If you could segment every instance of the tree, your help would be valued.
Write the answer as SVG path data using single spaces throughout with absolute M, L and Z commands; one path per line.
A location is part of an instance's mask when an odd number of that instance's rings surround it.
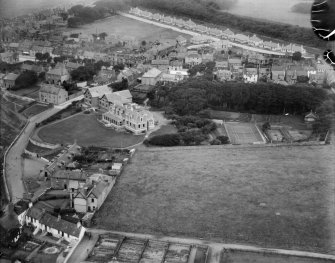
M 122 71 L 125 67 L 125 65 L 121 63 L 114 65 L 113 68 L 116 72 L 118 72 Z
M 21 73 L 17 79 L 15 81 L 15 85 L 13 89 L 15 90 L 24 89 L 22 88 L 27 88 L 37 83 L 38 79 L 37 74 L 33 71 L 26 71 L 22 73 Z
M 107 33 L 103 32 L 99 34 L 99 38 L 103 40 L 105 40 L 105 39 L 107 35 Z
M 63 12 L 64 13 L 62 13 L 59 15 L 63 18 L 63 22 L 64 21 L 68 19 L 68 14 Z
M 226 136 L 218 136 L 217 138 L 221 143 L 222 144 L 229 144 L 229 138 Z
M 68 27 L 70 28 L 74 28 L 79 27 L 82 23 L 82 19 L 78 17 L 72 17 L 68 19 Z
M 80 66 L 80 67 L 74 70 L 70 73 L 73 80 L 76 81 L 85 81 L 92 80 L 94 75 L 96 74 L 95 70 L 94 70 L 93 66 Z
M 39 52 L 38 51 L 35 55 L 35 58 L 39 61 L 43 61 L 43 54 Z
M 295 61 L 300 61 L 302 59 L 302 55 L 301 52 L 294 52 L 292 56 L 292 60 Z
M 272 128 L 271 127 L 271 126 L 269 122 L 265 122 L 262 126 L 262 131 L 264 132 Z

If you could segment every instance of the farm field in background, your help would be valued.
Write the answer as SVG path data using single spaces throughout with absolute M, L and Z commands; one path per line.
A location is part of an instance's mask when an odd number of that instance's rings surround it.
M 333 159 L 329 154 L 329 146 L 299 147 L 231 147 L 185 147 L 146 149 L 140 149 L 135 155 L 130 165 L 126 167 L 118 182 L 95 217 L 96 227 L 118 231 L 146 233 L 171 236 L 184 236 L 208 239 L 229 243 L 243 243 L 269 247 L 327 252 L 335 248 L 332 239 L 332 227 L 334 223 L 334 215 L 331 203 L 334 197 L 332 177 L 335 170 Z
M 115 15 L 102 20 L 99 20 L 93 23 L 81 26 L 80 28 L 74 29 L 68 29 L 68 32 L 75 33 L 79 33 L 91 35 L 92 34 L 105 32 L 108 36 L 111 35 L 118 35 L 122 37 L 127 36 L 132 36 L 140 40 L 150 41 L 154 41 L 160 38 L 165 38 L 174 39 L 180 35 L 182 35 L 186 38 L 190 38 L 190 36 L 168 29 L 149 24 L 125 17 L 119 15 Z

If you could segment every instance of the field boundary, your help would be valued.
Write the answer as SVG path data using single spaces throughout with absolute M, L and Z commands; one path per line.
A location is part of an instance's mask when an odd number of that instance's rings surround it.
M 118 231 L 110 231 L 102 229 L 87 229 L 87 232 L 97 233 L 98 234 L 109 233 L 126 236 L 126 237 L 143 238 L 147 239 L 164 241 L 183 244 L 206 245 L 210 247 L 216 247 L 221 246 L 221 249 L 227 249 L 231 250 L 249 252 L 260 253 L 264 253 L 277 255 L 298 257 L 305 258 L 310 258 L 328 260 L 335 261 L 335 255 L 325 254 L 305 251 L 295 250 L 288 250 L 282 249 L 268 248 L 246 245 L 233 244 L 217 243 L 206 240 L 202 240 L 183 237 L 173 237 L 165 236 L 158 238 L 151 234 L 133 233 Z

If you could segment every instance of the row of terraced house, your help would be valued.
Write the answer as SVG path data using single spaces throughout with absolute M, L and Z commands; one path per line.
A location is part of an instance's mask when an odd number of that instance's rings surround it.
M 279 52 L 288 53 L 301 52 L 301 54 L 305 54 L 306 52 L 305 48 L 301 45 L 292 44 L 284 45 L 270 41 L 264 41 L 255 35 L 251 36 L 246 35 L 242 34 L 236 34 L 228 28 L 224 30 L 209 27 L 199 24 L 197 24 L 190 19 L 186 21 L 186 20 L 181 19 L 156 13 L 152 13 L 148 11 L 142 10 L 136 7 L 130 9 L 129 13 L 135 15 L 148 19 L 153 20 L 167 24 L 175 26 L 189 30 L 195 31 L 201 34 L 208 35 L 223 39 L 227 39 L 231 41 L 239 43 L 266 49 Z

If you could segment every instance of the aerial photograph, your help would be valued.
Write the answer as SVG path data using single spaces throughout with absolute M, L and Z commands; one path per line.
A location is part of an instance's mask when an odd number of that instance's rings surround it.
M 335 0 L 0 0 L 0 263 L 328 263 L 335 262 Z

